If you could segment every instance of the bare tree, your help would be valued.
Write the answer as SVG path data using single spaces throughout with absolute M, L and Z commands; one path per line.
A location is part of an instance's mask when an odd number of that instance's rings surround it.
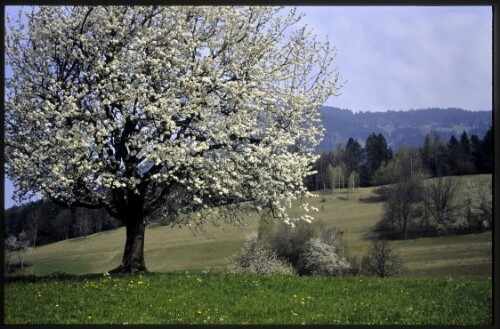
M 58 230 L 58 233 L 61 234 L 61 237 L 66 240 L 68 239 L 71 231 L 72 218 L 72 214 L 70 210 L 68 209 L 62 209 L 56 216 L 54 220 L 56 222 Z
M 355 171 L 351 171 L 348 177 L 348 185 L 346 191 L 346 196 L 348 200 L 349 198 L 350 192 L 354 192 L 355 187 L 359 184 L 359 174 Z
M 455 178 L 451 176 L 447 177 L 439 177 L 427 181 L 426 190 L 429 196 L 429 211 L 436 221 L 438 231 L 445 233 L 449 222 L 453 220 L 454 212 L 455 208 L 453 204 L 453 200 L 457 189 L 457 182 Z
M 327 171 L 328 175 L 330 181 L 331 193 L 334 193 L 335 189 L 336 177 L 334 167 L 329 163 L 327 167 Z
M 78 208 L 75 213 L 76 215 L 76 220 L 74 224 L 75 228 L 78 232 L 78 236 L 82 236 L 86 239 L 87 234 L 91 232 L 89 225 L 90 217 L 89 209 L 82 208 Z
M 399 274 L 404 270 L 403 262 L 397 255 L 385 240 L 372 240 L 368 254 L 363 257 L 361 266 L 362 268 L 362 272 L 369 275 L 377 275 L 382 278 Z
M 385 205 L 385 219 L 392 223 L 396 223 L 399 227 L 400 233 L 407 238 L 409 222 L 416 212 L 422 198 L 423 190 L 421 179 L 416 176 L 405 178 L 399 183 L 394 185 L 387 190 L 387 201 Z
M 333 177 L 335 177 L 331 180 L 336 182 L 338 190 L 345 187 L 345 185 L 346 167 L 344 163 L 342 161 L 341 163 L 334 167 L 333 170 Z
M 17 239 L 15 236 L 11 235 L 4 239 L 4 248 L 5 254 L 4 252 L 7 272 L 8 273 L 10 272 L 12 255 L 14 252 Z
M 430 193 L 429 189 L 424 186 L 424 188 L 422 192 L 421 205 L 420 207 L 422 211 L 421 218 L 421 224 L 427 231 L 430 227 L 430 225 L 431 211 L 430 213 L 431 201 Z
M 36 247 L 36 244 L 38 236 L 38 232 L 41 222 L 41 216 L 40 209 L 33 206 L 32 210 L 29 213 L 27 217 L 27 231 L 30 236 L 32 243 L 32 248 Z
M 24 268 L 24 256 L 27 250 L 31 250 L 30 246 L 30 241 L 26 239 L 26 235 L 24 231 L 19 233 L 18 237 L 12 235 L 7 237 L 4 241 L 4 245 L 6 254 L 7 268 L 7 272 L 11 272 L 11 260 L 12 254 L 17 253 L 21 270 L 25 269 Z

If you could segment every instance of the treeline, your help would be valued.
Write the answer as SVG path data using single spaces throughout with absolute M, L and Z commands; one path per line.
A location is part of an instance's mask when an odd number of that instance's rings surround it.
M 400 147 L 394 154 L 382 134 L 370 134 L 364 147 L 351 137 L 345 146 L 339 145 L 335 151 L 321 153 L 319 158 L 315 164 L 316 174 L 310 177 L 307 183 L 310 190 L 326 189 L 347 191 L 357 186 L 380 186 L 376 191 L 384 203 L 384 214 L 377 224 L 374 231 L 380 238 L 412 238 L 416 237 L 479 232 L 491 229 L 492 221 L 492 186 L 479 184 L 473 180 L 468 179 L 460 185 L 456 176 L 493 173 L 492 126 L 484 136 L 481 140 L 475 135 L 470 136 L 464 131 L 457 140 L 453 134 L 447 143 L 443 142 L 439 134 L 435 133 L 426 135 L 422 147 Z
M 30 247 L 34 247 L 62 240 L 78 237 L 86 237 L 87 235 L 119 227 L 121 223 L 107 214 L 104 209 L 99 209 L 95 210 L 91 209 L 62 207 L 47 200 L 39 200 L 22 206 L 15 206 L 10 208 L 5 211 L 5 225 L 6 237 L 13 236 L 28 241 Z
M 371 112 L 356 112 L 330 107 L 322 107 L 320 111 L 322 122 L 326 130 L 324 138 L 318 146 L 318 151 L 329 151 L 336 148 L 338 141 L 346 142 L 350 136 L 363 143 L 368 135 L 372 133 L 381 133 L 385 135 L 390 145 L 396 150 L 401 146 L 421 146 L 425 135 L 424 130 L 430 127 L 434 131 L 438 131 L 443 140 L 448 141 L 452 135 L 454 127 L 461 127 L 471 135 L 484 136 L 491 125 L 492 111 L 468 111 L 456 108 L 441 109 L 435 108 L 401 111 Z
M 477 135 L 468 136 L 467 132 L 463 131 L 458 140 L 453 134 L 447 143 L 442 141 L 440 135 L 436 132 L 426 135 L 422 147 L 400 147 L 395 153 L 388 145 L 386 138 L 381 134 L 372 133 L 367 137 L 364 147 L 356 139 L 350 138 L 345 145 L 339 143 L 336 149 L 329 152 L 321 152 L 319 158 L 314 165 L 315 173 L 306 179 L 305 183 L 309 191 L 329 189 L 376 186 L 394 183 L 398 181 L 401 176 L 411 175 L 420 171 L 429 177 L 436 177 L 477 174 L 492 173 L 493 167 L 493 141 L 492 126 L 481 140 Z
M 375 230 L 379 238 L 402 238 L 483 232 L 492 228 L 492 184 L 481 184 L 474 180 L 468 179 L 461 183 L 456 176 L 439 177 L 432 179 L 427 179 L 419 173 L 412 176 L 403 176 L 394 184 L 384 186 L 377 189 L 376 193 L 380 194 L 384 201 L 384 214 L 377 224 Z
M 345 146 L 339 144 L 336 150 L 329 152 L 322 152 L 314 165 L 317 174 L 308 177 L 305 183 L 309 190 L 353 188 L 359 186 L 370 186 L 396 183 L 402 178 L 423 172 L 432 177 L 486 173 L 492 173 L 492 127 L 482 139 L 474 135 L 469 138 L 465 131 L 457 140 L 453 135 L 447 144 L 443 143 L 437 133 L 425 136 L 423 148 L 400 147 L 394 155 L 383 135 L 373 133 L 368 137 L 364 146 L 351 137 Z M 59 206 L 47 200 L 39 200 L 22 206 L 15 206 L 5 211 L 5 221 L 6 237 L 13 236 L 23 241 L 29 241 L 29 245 L 33 247 L 71 238 L 79 237 L 119 227 L 121 223 L 108 215 L 104 209 L 66 208 Z

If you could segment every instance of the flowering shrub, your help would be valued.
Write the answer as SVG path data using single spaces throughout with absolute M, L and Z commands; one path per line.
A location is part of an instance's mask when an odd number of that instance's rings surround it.
M 313 238 L 308 241 L 302 257 L 304 260 L 304 267 L 313 275 L 325 275 L 329 276 L 345 274 L 350 269 L 350 265 L 345 258 L 339 256 L 333 246 L 328 244 L 317 238 Z
M 314 273 L 310 270 L 315 268 L 314 261 L 320 261 L 321 263 L 316 266 L 321 267 L 328 266 L 323 261 L 337 263 L 337 259 L 344 259 L 347 265 L 349 263 L 345 260 L 347 257 L 341 231 L 320 221 L 312 223 L 300 222 L 293 228 L 287 225 L 280 223 L 273 229 L 273 233 L 266 235 L 262 242 L 267 245 L 277 253 L 278 257 L 282 257 L 288 260 L 299 274 L 320 274 Z M 316 240 L 322 243 L 323 256 L 330 259 L 322 261 L 318 258 L 310 259 L 310 255 L 311 249 L 310 245 L 312 240 Z M 331 275 L 336 271 L 333 271 Z
M 230 270 L 234 272 L 243 271 L 260 274 L 267 273 L 297 273 L 301 275 L 339 275 L 355 273 L 348 260 L 342 237 L 342 232 L 321 222 L 308 223 L 300 222 L 293 227 L 282 223 L 277 224 L 270 218 L 261 218 L 257 235 L 255 232 L 248 236 L 246 244 L 238 256 L 234 258 Z
M 465 185 L 463 198 L 462 200 L 460 213 L 455 220 L 451 223 L 450 228 L 459 231 L 479 231 L 486 228 L 489 228 L 492 220 L 492 194 L 491 187 L 483 186 L 482 187 L 468 179 Z
M 265 247 L 259 244 L 257 233 L 253 232 L 247 238 L 245 245 L 240 254 L 235 257 L 229 268 L 230 271 L 236 273 L 247 272 L 257 274 L 293 274 L 293 269 L 289 263 L 282 259 L 278 258 L 276 252 Z
M 23 230 L 18 236 L 18 237 L 11 235 L 4 239 L 5 261 L 5 269 L 7 273 L 11 272 L 11 256 L 16 252 L 19 260 L 19 268 L 24 269 L 25 262 L 24 261 L 24 254 L 28 251 L 33 250 L 30 246 L 30 241 L 26 239 L 26 236 Z

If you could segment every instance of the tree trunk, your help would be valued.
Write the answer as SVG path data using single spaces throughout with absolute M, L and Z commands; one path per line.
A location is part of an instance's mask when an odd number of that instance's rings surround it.
M 11 252 L 10 250 L 6 251 L 8 252 L 7 257 L 7 273 L 10 273 L 11 263 Z
M 88 231 L 88 218 L 86 213 L 84 218 L 83 225 L 83 232 L 84 238 L 86 238 Z
M 22 254 L 22 250 L 20 249 L 16 252 L 18 252 L 18 257 L 20 265 L 20 269 L 23 270 L 24 268 L 24 256 Z
M 147 271 L 144 258 L 144 240 L 146 224 L 145 220 L 140 217 L 135 218 L 131 218 L 126 221 L 126 241 L 123 258 L 120 266 L 109 272 L 114 273 L 128 273 L 145 272 Z
M 34 226 L 32 230 L 33 234 L 32 232 L 33 238 L 33 248 L 37 247 L 36 246 L 37 236 L 37 231 L 38 227 L 36 226 Z

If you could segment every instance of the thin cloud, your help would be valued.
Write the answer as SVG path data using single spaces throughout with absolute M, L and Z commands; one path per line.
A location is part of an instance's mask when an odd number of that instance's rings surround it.
M 347 81 L 340 97 L 329 99 L 329 104 L 358 111 L 376 110 L 377 111 L 432 107 L 460 107 L 470 110 L 491 110 L 492 78 L 492 18 L 491 7 L 482 7 L 300 7 L 299 11 L 306 13 L 304 22 L 311 26 L 317 35 L 322 36 L 328 35 L 337 49 L 337 64 L 341 78 Z

